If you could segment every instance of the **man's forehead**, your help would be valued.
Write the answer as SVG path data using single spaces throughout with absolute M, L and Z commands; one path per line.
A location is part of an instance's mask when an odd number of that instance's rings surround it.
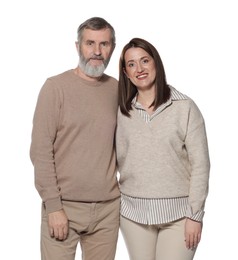
M 83 35 L 83 39 L 86 41 L 100 41 L 104 42 L 107 41 L 111 41 L 111 32 L 109 28 L 103 28 L 105 29 L 97 30 L 85 29 Z

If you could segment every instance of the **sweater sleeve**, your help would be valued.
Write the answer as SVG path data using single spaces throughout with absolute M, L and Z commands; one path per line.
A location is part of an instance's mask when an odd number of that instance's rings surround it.
M 192 100 L 191 103 L 188 121 L 188 128 L 185 143 L 188 154 L 189 161 L 191 172 L 190 180 L 189 197 L 189 203 L 193 214 L 203 210 L 205 206 L 205 201 L 208 193 L 209 181 L 210 163 L 209 156 L 207 139 L 204 119 L 200 111 L 196 105 Z
M 34 166 L 35 180 L 35 185 L 46 207 L 46 212 L 48 213 L 56 211 L 62 208 L 59 189 L 57 185 L 57 176 L 55 168 L 54 153 L 54 144 L 57 133 L 58 123 L 59 125 L 60 107 L 60 98 L 59 93 L 56 87 L 51 79 L 47 79 L 39 94 L 37 102 L 33 120 L 32 139 L 30 150 L 30 154 L 31 160 Z

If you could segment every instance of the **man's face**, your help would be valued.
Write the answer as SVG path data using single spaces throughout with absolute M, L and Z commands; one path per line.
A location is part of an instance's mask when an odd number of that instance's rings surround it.
M 80 47 L 78 43 L 76 44 L 79 55 L 79 67 L 87 76 L 94 77 L 98 77 L 102 75 L 106 68 L 110 60 L 113 49 L 113 46 L 111 40 L 111 34 L 110 29 L 95 30 L 85 29 L 83 33 L 82 41 L 80 43 Z

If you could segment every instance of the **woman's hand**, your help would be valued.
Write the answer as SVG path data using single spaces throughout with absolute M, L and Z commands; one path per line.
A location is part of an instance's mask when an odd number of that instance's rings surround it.
M 196 248 L 201 239 L 202 227 L 202 223 L 200 222 L 195 221 L 191 219 L 187 218 L 185 224 L 185 240 L 186 246 L 188 249 L 192 249 Z

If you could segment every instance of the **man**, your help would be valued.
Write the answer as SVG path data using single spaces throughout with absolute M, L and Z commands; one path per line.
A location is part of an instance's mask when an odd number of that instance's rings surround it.
M 78 242 L 80 242 L 83 260 L 113 260 L 115 256 L 116 246 L 118 236 L 120 196 L 116 175 L 116 163 L 114 145 L 114 134 L 116 123 L 116 117 L 118 104 L 117 99 L 117 80 L 104 73 L 115 47 L 115 30 L 105 19 L 94 17 L 87 20 L 79 26 L 76 46 L 79 56 L 79 63 L 77 68 L 69 70 L 61 74 L 47 79 L 40 92 L 34 114 L 31 149 L 30 155 L 35 171 L 35 185 L 42 199 L 41 252 L 43 260 L 74 260 Z

